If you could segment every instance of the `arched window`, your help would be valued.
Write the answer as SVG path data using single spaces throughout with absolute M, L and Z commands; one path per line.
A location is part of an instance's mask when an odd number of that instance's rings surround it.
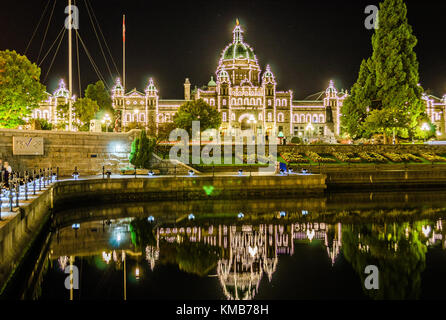
M 204 98 L 204 101 L 209 104 L 209 100 L 206 98 Z
M 253 98 L 251 98 L 250 103 L 251 105 L 255 105 L 255 99 Z
M 313 118 L 313 123 L 317 123 L 318 122 L 318 118 L 317 115 L 314 115 Z
M 293 120 L 294 118 L 293 122 L 298 123 L 299 123 L 299 115 L 298 114 L 294 114 Z
M 246 98 L 244 100 L 244 105 L 249 105 L 249 100 L 250 99 Z
M 304 123 L 305 123 L 305 115 L 301 115 L 300 119 L 301 117 L 301 121 L 299 122 Z
M 268 100 L 268 106 L 271 106 L 272 104 L 272 100 Z
M 212 99 L 210 99 L 210 105 L 213 106 L 215 105 L 215 101 L 212 97 Z
M 260 105 L 258 106 L 262 105 L 262 100 L 263 99 L 259 98 L 257 100 L 257 105 Z
M 279 99 L 276 99 L 276 106 L 281 106 L 280 101 Z
M 283 113 L 279 113 L 278 116 L 278 122 L 284 122 L 284 114 Z
M 49 116 L 49 112 L 46 110 L 44 111 L 43 112 L 43 118 L 48 120 Z
M 243 104 L 242 99 L 243 98 L 239 98 L 238 101 L 238 105 L 242 105 Z
M 270 122 L 274 121 L 272 119 L 272 114 L 270 111 L 268 114 L 268 121 Z
M 231 116 L 231 120 L 234 121 L 235 121 L 235 113 L 232 113 Z
M 324 123 L 325 122 L 324 117 L 324 115 L 320 115 L 319 117 L 319 121 L 320 123 Z
M 287 100 L 286 99 L 282 99 L 282 106 L 287 106 Z
M 143 113 L 141 113 L 140 118 L 140 122 L 145 122 L 145 114 Z
M 35 117 L 39 119 L 40 117 L 41 119 L 41 111 L 40 110 L 36 110 Z
M 164 123 L 163 119 L 164 121 L 163 114 L 159 114 L 158 117 L 158 122 L 162 123 L 163 121 Z
M 263 114 L 261 113 L 259 113 L 258 118 L 259 121 L 263 121 Z
M 231 100 L 231 105 L 236 105 L 236 100 L 237 99 L 233 98 Z
M 310 123 L 311 121 L 311 115 L 309 114 L 307 114 L 307 120 L 306 118 L 307 121 L 305 122 Z
M 226 99 L 223 99 L 222 101 L 222 105 L 225 106 L 226 106 L 227 102 L 226 103 Z
M 225 122 L 227 121 L 227 116 L 226 112 L 223 112 L 222 115 L 222 121 Z
M 131 122 L 131 115 L 132 114 L 128 113 L 126 115 L 126 122 Z

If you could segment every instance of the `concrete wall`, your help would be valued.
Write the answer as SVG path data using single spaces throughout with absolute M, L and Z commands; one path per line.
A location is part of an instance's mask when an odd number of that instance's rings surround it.
M 0 129 L 0 158 L 4 161 L 9 161 L 13 169 L 22 170 L 31 170 L 37 168 L 59 167 L 61 176 L 71 175 L 77 165 L 79 172 L 83 175 L 94 175 L 102 172 L 102 166 L 106 166 L 107 169 L 111 169 L 113 173 L 118 173 L 120 168 L 128 165 L 128 156 L 131 144 L 138 131 L 134 130 L 127 133 L 101 133 L 79 132 L 50 131 L 40 130 L 32 131 Z M 13 136 L 20 137 L 43 137 L 44 141 L 44 156 L 13 156 Z

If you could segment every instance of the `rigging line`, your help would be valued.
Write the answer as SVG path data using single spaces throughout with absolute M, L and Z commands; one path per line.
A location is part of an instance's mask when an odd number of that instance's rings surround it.
M 100 80 L 104 83 L 105 86 L 108 86 L 107 85 L 99 69 L 95 63 L 87 48 L 79 34 L 78 33 L 79 39 L 84 48 L 84 50 L 93 68 L 99 79 Z
M 110 90 L 109 85 L 108 87 L 107 82 L 105 82 L 104 78 L 101 73 L 99 69 L 92 58 L 85 44 L 80 35 L 76 29 L 76 32 L 78 35 L 80 41 L 90 62 L 92 65 L 99 79 L 103 81 L 104 85 L 106 86 L 108 90 Z
M 46 80 L 48 76 L 54 62 L 58 52 L 61 44 L 63 40 L 65 34 L 65 30 L 63 34 L 61 38 L 60 36 L 60 40 L 55 52 L 53 58 L 51 62 L 48 70 L 45 77 L 43 82 L 46 82 Z
M 78 75 L 79 91 L 79 96 L 80 98 L 82 94 L 81 83 L 81 76 L 80 69 L 79 52 L 78 36 L 76 33 L 76 40 L 77 62 Z
M 109 65 L 103 49 L 102 44 L 98 35 L 93 19 L 88 6 L 87 2 L 85 1 L 88 14 L 94 31 L 96 37 L 98 41 L 101 52 L 103 56 L 108 70 L 110 75 L 111 80 L 113 83 L 113 76 Z
M 77 32 L 76 35 L 76 49 L 77 63 L 78 79 L 79 99 L 82 95 L 81 79 L 80 66 L 79 49 L 78 36 Z M 74 0 L 74 4 L 76 7 L 76 0 Z
M 58 39 L 61 35 L 65 28 L 64 26 L 63 26 L 60 31 L 56 38 L 53 42 L 49 49 L 42 60 L 41 61 L 38 66 L 40 67 L 47 57 L 48 55 L 51 51 L 54 45 L 58 40 Z
M 47 1 L 46 5 L 43 12 L 33 33 L 26 47 L 24 54 L 26 55 L 30 45 L 33 39 L 34 38 L 46 12 L 49 5 L 50 1 Z
M 89 0 L 85 0 L 90 6 L 91 11 L 94 19 L 95 20 L 106 47 L 116 71 L 119 76 L 121 76 L 119 70 L 108 45 L 99 23 L 98 19 L 97 19 L 92 6 Z
M 52 18 L 57 1 L 58 0 L 54 0 L 54 3 L 52 9 L 45 32 L 44 37 L 43 39 L 40 47 L 38 56 L 37 61 L 39 61 L 43 47 L 43 46 L 45 42 L 48 30 L 51 23 Z

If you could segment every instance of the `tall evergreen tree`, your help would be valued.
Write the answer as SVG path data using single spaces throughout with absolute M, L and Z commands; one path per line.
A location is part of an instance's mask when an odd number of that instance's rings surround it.
M 343 126 L 352 137 L 369 136 L 373 133 L 382 133 L 385 137 L 394 132 L 403 136 L 412 136 L 417 124 L 417 120 L 422 114 L 425 109 L 425 105 L 421 99 L 423 90 L 419 83 L 419 65 L 414 51 L 417 41 L 408 22 L 407 15 L 407 8 L 403 0 L 385 0 L 380 4 L 379 17 L 379 26 L 372 37 L 372 44 L 373 52 L 371 57 L 367 62 L 368 70 L 365 70 L 363 62 L 357 83 L 353 86 L 351 94 L 346 100 L 343 107 Z M 357 127 L 353 126 L 356 121 Z

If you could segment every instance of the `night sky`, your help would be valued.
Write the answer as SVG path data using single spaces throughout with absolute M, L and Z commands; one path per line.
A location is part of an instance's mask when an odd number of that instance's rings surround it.
M 221 52 L 232 39 L 232 30 L 238 17 L 245 32 L 245 41 L 253 47 L 262 70 L 270 63 L 280 90 L 293 90 L 295 99 L 301 99 L 326 88 L 330 79 L 335 80 L 338 89 L 349 89 L 356 80 L 361 60 L 371 54 L 371 31 L 364 28 L 365 15 L 364 10 L 367 5 L 380 3 L 376 0 L 334 1 L 262 1 L 196 1 L 102 0 L 89 0 L 117 66 L 117 71 L 104 46 L 112 73 L 112 77 L 105 64 L 86 9 L 85 0 L 76 0 L 80 13 L 80 34 L 109 87 L 122 70 L 122 15 L 126 14 L 127 66 L 127 89 L 136 88 L 143 92 L 149 77 L 153 77 L 164 99 L 183 98 L 183 84 L 186 77 L 190 78 L 193 87 L 205 85 L 215 73 Z M 446 92 L 446 56 L 444 16 L 446 12 L 446 1 L 418 0 L 407 0 L 409 22 L 412 26 L 419 42 L 415 49 L 420 63 L 421 86 L 440 97 Z M 68 78 L 67 54 L 68 50 L 67 33 L 50 71 L 50 65 L 54 55 L 54 47 L 43 63 L 41 61 L 62 28 L 66 17 L 64 10 L 67 0 L 57 0 L 48 33 L 39 59 L 39 53 L 54 1 L 50 0 L 46 13 L 27 52 L 31 61 L 41 63 L 42 73 L 41 80 L 47 87 L 49 92 L 53 92 L 60 78 Z M 0 50 L 13 49 L 23 54 L 48 1 L 40 0 L 14 0 L 1 3 L 0 11 Z M 89 83 L 99 80 L 79 43 L 82 91 Z M 74 56 L 74 93 L 79 96 L 76 56 Z

